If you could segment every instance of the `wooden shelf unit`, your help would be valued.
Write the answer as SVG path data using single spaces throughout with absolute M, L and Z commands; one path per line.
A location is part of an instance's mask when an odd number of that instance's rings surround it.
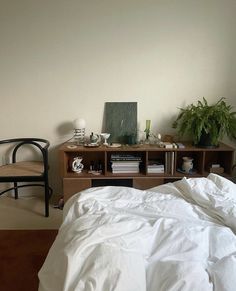
M 106 147 L 102 145 L 98 147 L 92 147 L 76 146 L 76 148 L 70 148 L 71 143 L 64 143 L 59 149 L 60 173 L 63 184 L 63 192 L 65 201 L 74 194 L 80 191 L 94 186 L 109 185 L 125 185 L 140 189 L 147 189 L 165 183 L 170 182 L 187 177 L 203 177 L 209 175 L 209 168 L 211 164 L 219 164 L 225 169 L 222 175 L 230 177 L 232 173 L 232 169 L 234 158 L 234 148 L 221 143 L 219 147 L 210 149 L 196 147 L 186 143 L 184 148 L 172 148 L 170 149 L 162 148 L 152 145 L 140 145 L 130 146 L 124 145 L 119 148 Z M 130 154 L 141 157 L 140 169 L 140 173 L 134 174 L 129 173 L 121 174 L 113 174 L 111 167 L 111 155 L 116 153 L 119 154 Z M 189 156 L 193 158 L 194 174 L 179 173 L 178 169 L 181 169 L 183 156 Z M 165 172 L 156 174 L 147 172 L 147 166 L 151 160 L 158 160 L 165 165 Z M 82 173 L 74 173 L 71 168 L 72 161 L 75 156 L 82 156 L 84 168 Z M 92 161 L 102 165 L 102 173 L 99 175 L 88 173 Z M 170 157 L 169 161 L 167 156 Z

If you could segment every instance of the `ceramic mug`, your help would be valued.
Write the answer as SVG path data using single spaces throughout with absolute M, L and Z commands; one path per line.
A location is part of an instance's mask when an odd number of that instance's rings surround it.
M 193 158 L 189 157 L 183 157 L 182 160 L 183 158 L 182 170 L 187 173 L 189 173 L 193 168 Z
M 84 165 L 80 162 L 82 161 L 82 157 L 78 156 L 79 157 L 75 157 L 72 163 L 72 171 L 76 172 L 77 173 L 81 173 L 84 167 Z

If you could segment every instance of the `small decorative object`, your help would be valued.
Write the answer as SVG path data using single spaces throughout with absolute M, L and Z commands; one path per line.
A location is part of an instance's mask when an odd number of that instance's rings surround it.
M 188 173 L 193 169 L 193 158 L 189 157 L 183 157 L 182 160 L 183 158 L 182 170 L 183 172 Z
M 180 108 L 180 112 L 177 118 L 173 124 L 173 128 L 177 128 L 179 134 L 183 136 L 183 135 L 187 134 L 193 138 L 194 144 L 200 147 L 209 148 L 216 148 L 219 144 L 219 140 L 223 138 L 225 135 L 232 139 L 236 140 L 236 112 L 232 111 L 233 109 L 232 105 L 227 105 L 224 98 L 219 99 L 216 103 L 212 105 L 208 105 L 207 101 L 203 96 L 203 101 L 198 101 L 197 105 L 191 104 L 184 108 Z
M 146 120 L 146 127 L 144 131 L 146 134 L 146 138 L 145 142 L 147 142 L 148 144 L 150 135 L 151 124 L 151 120 Z
M 74 137 L 73 137 L 75 141 L 76 145 L 83 145 L 85 140 L 85 129 L 86 123 L 84 119 L 80 118 L 75 120 L 74 119 L 73 125 L 74 123 Z
M 112 144 L 108 145 L 108 147 L 114 148 L 118 148 L 122 146 L 120 143 L 110 143 Z
M 90 136 L 90 144 L 97 144 L 97 143 L 99 139 L 99 135 L 95 134 L 92 132 Z
M 98 167 L 97 171 L 100 173 L 102 173 L 103 168 L 101 160 L 99 160 L 98 163 Z
M 151 144 L 156 145 L 160 147 L 164 147 L 163 143 L 161 139 L 162 139 L 162 137 L 160 133 L 154 134 L 155 133 L 151 133 L 150 135 L 152 139 Z
M 224 168 L 218 163 L 214 163 L 212 164 L 211 164 L 209 168 L 209 172 L 212 173 L 220 174 L 224 173 Z
M 123 137 L 123 139 L 122 144 L 131 145 L 133 145 L 137 143 L 137 134 L 125 134 Z M 113 145 L 113 142 L 112 143 Z
M 67 145 L 67 148 L 72 149 L 74 149 L 78 147 L 75 145 Z
M 94 161 L 91 161 L 90 164 L 90 171 L 94 171 Z
M 169 142 L 162 142 L 161 146 L 165 148 L 173 148 L 173 146 L 174 148 L 173 143 Z
M 179 148 L 182 149 L 180 148 L 185 148 L 185 145 L 183 143 L 177 142 L 176 144 L 178 149 Z
M 90 167 L 88 173 L 90 174 L 97 175 L 101 175 L 102 173 L 102 168 L 103 168 L 101 160 L 100 160 L 97 162 L 91 161 L 90 163 Z
M 76 172 L 77 173 L 81 173 L 84 167 L 85 166 L 81 163 L 83 159 L 81 156 L 78 156 L 74 158 L 72 164 L 72 171 Z
M 104 140 L 103 145 L 108 145 L 108 142 L 107 141 L 110 136 L 110 133 L 101 133 L 101 136 Z

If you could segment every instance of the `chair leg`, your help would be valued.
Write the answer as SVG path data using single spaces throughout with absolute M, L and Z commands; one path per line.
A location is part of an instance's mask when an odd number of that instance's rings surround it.
M 50 191 L 48 183 L 48 181 L 45 181 L 45 217 L 49 217 L 49 203 Z
M 14 187 L 15 199 L 18 199 L 18 193 L 17 182 L 14 182 Z

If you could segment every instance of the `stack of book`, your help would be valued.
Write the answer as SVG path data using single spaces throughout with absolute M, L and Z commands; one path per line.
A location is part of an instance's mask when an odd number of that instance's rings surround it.
M 141 161 L 141 157 L 136 156 L 128 154 L 112 154 L 111 157 L 111 163 L 112 173 L 116 174 L 125 173 L 139 173 L 140 171 L 139 166 Z
M 151 173 L 155 174 L 164 173 L 165 169 L 164 166 L 165 165 L 157 161 L 149 161 L 149 163 L 147 169 L 147 173 L 151 174 Z

